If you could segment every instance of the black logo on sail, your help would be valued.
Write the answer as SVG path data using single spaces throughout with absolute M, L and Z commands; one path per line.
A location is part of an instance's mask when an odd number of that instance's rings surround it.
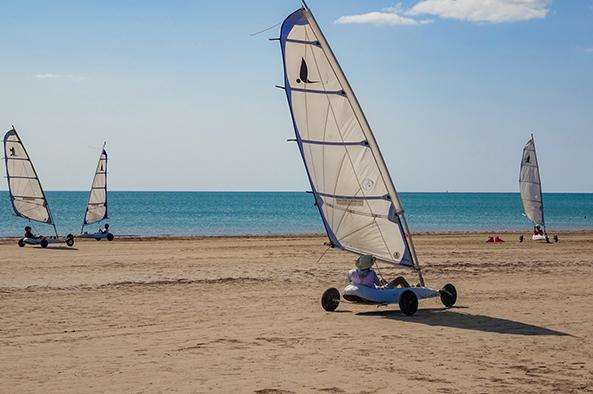
M 302 60 L 300 68 L 300 75 L 299 73 L 300 78 L 295 81 L 298 83 L 302 83 L 300 82 L 307 83 L 316 83 L 320 81 L 310 81 L 308 78 L 308 67 L 303 57 Z
M 525 163 L 530 163 L 530 155 L 528 155 L 525 160 Z

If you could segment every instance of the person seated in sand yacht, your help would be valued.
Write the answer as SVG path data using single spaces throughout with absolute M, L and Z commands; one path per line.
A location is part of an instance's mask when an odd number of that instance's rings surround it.
M 389 282 L 386 282 L 378 277 L 377 273 L 371 268 L 377 259 L 371 255 L 362 255 L 357 258 L 355 265 L 357 267 L 349 271 L 347 277 L 347 283 L 350 284 L 369 287 L 391 289 L 398 287 L 410 287 L 410 285 L 404 278 L 400 276 Z
M 540 225 L 536 225 L 535 227 L 534 225 L 534 235 L 544 235 L 544 232 Z
M 32 233 L 32 229 L 30 226 L 26 226 L 25 229 L 24 238 L 33 239 L 38 239 L 43 237 L 41 236 L 37 236 Z
M 104 228 L 99 228 L 99 233 L 105 234 L 109 233 L 109 224 L 105 224 Z

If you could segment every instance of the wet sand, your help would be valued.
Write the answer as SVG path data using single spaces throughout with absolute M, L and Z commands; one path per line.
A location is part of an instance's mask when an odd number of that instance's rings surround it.
M 396 306 L 382 307 L 341 304 L 336 313 L 326 313 L 320 308 L 319 297 L 328 286 L 342 287 L 345 273 L 351 268 L 354 256 L 332 249 L 315 265 L 325 250 L 323 237 L 229 237 L 182 239 L 117 239 L 113 242 L 78 241 L 74 248 L 17 247 L 14 240 L 0 242 L 0 392 L 33 392 L 255 392 L 259 393 L 308 392 L 334 393 L 405 392 L 593 392 L 593 233 L 560 234 L 559 244 L 519 243 L 516 234 L 502 234 L 505 243 L 487 244 L 487 234 L 418 235 L 415 240 L 428 285 L 437 288 L 450 281 L 459 288 L 458 306 L 445 311 L 438 299 L 423 301 L 417 314 L 406 318 Z M 417 280 L 411 272 L 399 269 L 382 269 L 386 277 L 405 272 L 410 280 Z

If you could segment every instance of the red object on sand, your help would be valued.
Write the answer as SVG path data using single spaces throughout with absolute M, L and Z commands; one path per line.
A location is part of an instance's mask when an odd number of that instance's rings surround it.
M 490 243 L 491 243 L 495 242 L 493 237 L 489 237 L 487 241 L 485 242 Z
M 506 242 L 499 237 L 499 236 L 496 236 L 494 240 L 494 242 Z

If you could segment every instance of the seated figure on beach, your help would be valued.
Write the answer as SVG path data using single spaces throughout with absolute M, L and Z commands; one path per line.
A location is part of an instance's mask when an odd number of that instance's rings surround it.
M 362 255 L 357 258 L 355 264 L 356 268 L 352 269 L 347 276 L 347 283 L 355 285 L 368 287 L 392 289 L 396 287 L 410 287 L 409 283 L 404 278 L 400 276 L 389 282 L 386 282 L 379 278 L 375 271 L 371 268 L 377 259 L 373 256 L 369 255 Z
M 542 229 L 540 225 L 536 225 L 535 227 L 534 225 L 534 235 L 544 235 L 543 229 Z
M 24 238 L 33 239 L 43 238 L 41 236 L 37 236 L 32 233 L 32 229 L 30 226 L 26 226 L 25 229 Z
M 100 233 L 104 234 L 109 233 L 109 224 L 105 224 L 104 227 L 105 228 L 99 228 L 99 233 Z

